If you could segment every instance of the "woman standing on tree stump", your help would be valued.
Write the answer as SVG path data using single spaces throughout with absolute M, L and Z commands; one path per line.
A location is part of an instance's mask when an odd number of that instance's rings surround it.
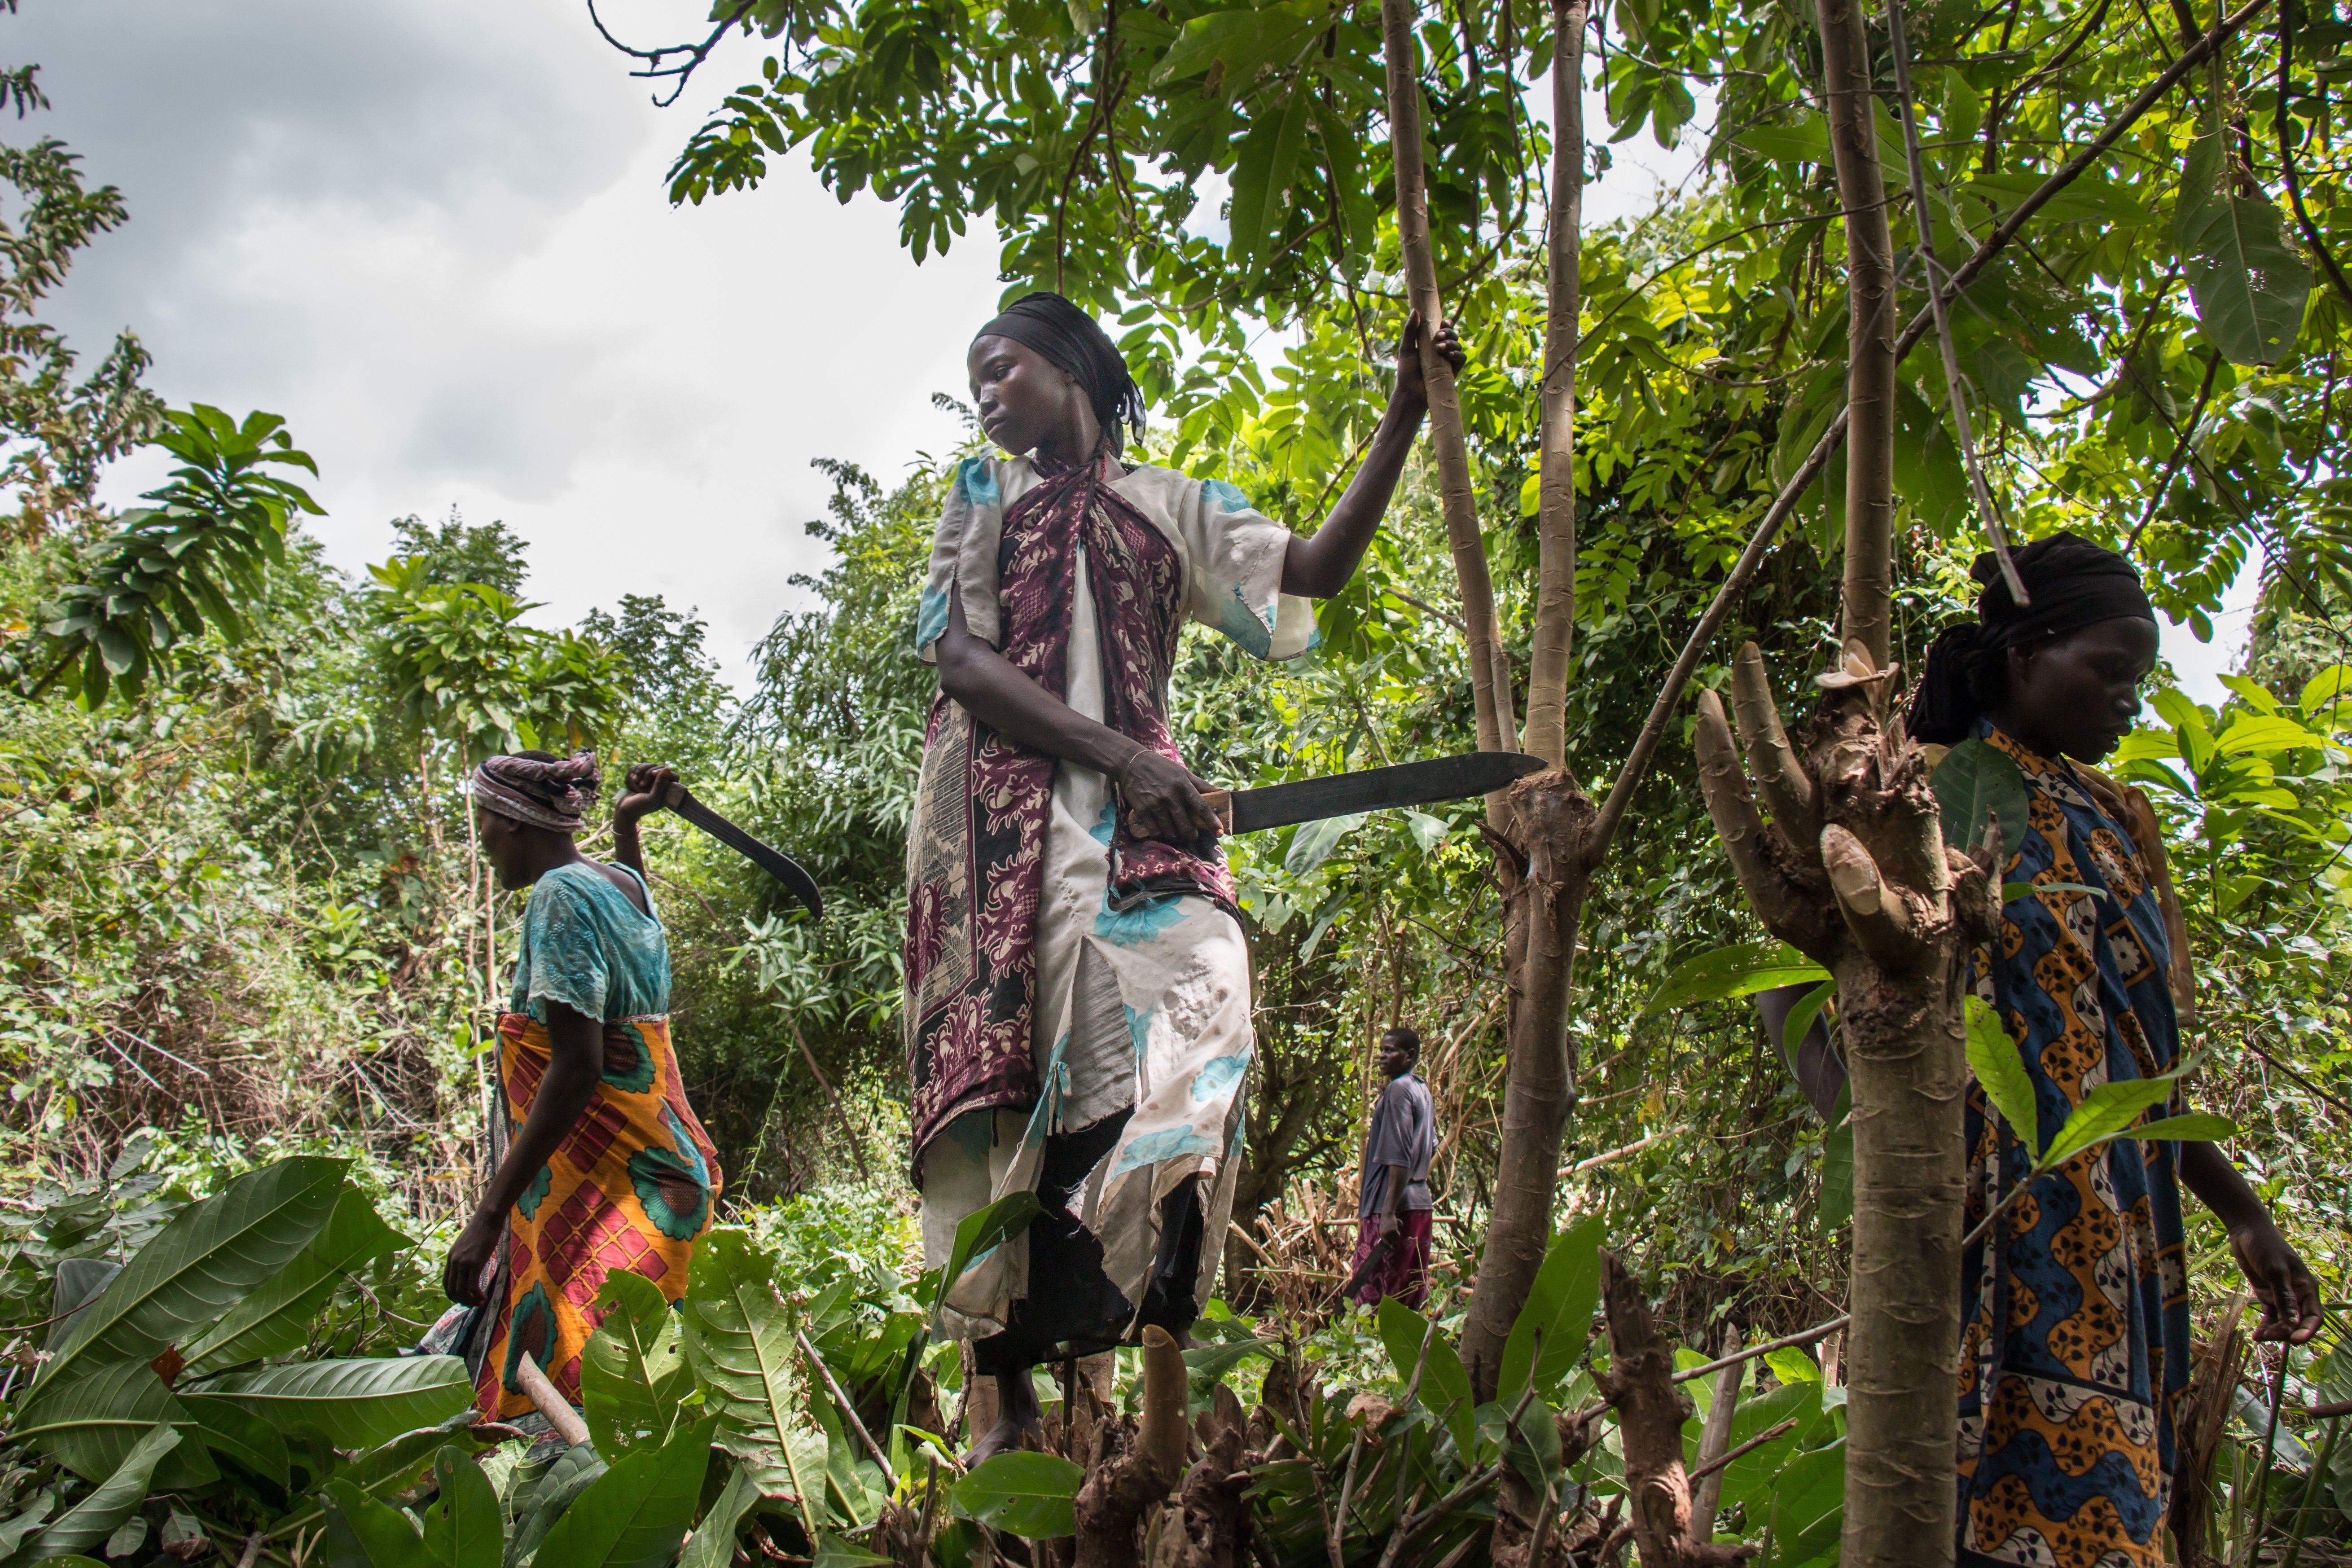
M 1169 721 L 1169 681 L 1186 620 L 1211 625 L 1259 658 L 1289 658 L 1307 650 L 1314 619 L 1303 599 L 1337 594 L 1351 577 L 1391 498 L 1425 411 L 1416 315 L 1400 344 L 1395 388 L 1362 468 L 1318 532 L 1304 539 L 1255 511 L 1234 486 L 1121 461 L 1125 426 L 1140 435 L 1143 402 L 1120 353 L 1093 320 L 1058 294 L 1031 293 L 980 330 L 967 357 L 982 427 L 1006 454 L 962 463 L 939 529 L 919 614 L 918 648 L 940 672 L 909 837 L 905 1029 L 913 1094 L 913 1175 L 923 1194 L 927 1263 L 943 1265 L 961 1220 L 1010 1193 L 1034 1191 L 1043 1208 L 1025 1234 L 972 1267 L 948 1295 L 949 1324 L 973 1344 L 975 1372 L 997 1378 L 1003 1419 L 974 1448 L 982 1458 L 1038 1430 L 1029 1368 L 1054 1357 L 1097 1352 L 1154 1323 L 1181 1336 L 1213 1281 L 1243 1131 L 1244 1080 L 1252 1047 L 1250 963 L 1215 819 L 1178 751 Z M 1458 364 L 1453 334 L 1441 328 L 1436 346 Z
M 2320 1326 L 2318 1287 L 2254 1194 L 2214 1144 L 2119 1139 L 2042 1177 L 1963 1260 L 1958 1561 L 1963 1564 L 2157 1563 L 2175 1465 L 2175 1420 L 2192 1355 L 2179 1187 L 2185 1185 L 2224 1222 L 2233 1253 L 2266 1313 L 2257 1339 L 2307 1342 Z M 2159 647 L 2151 605 L 2126 558 L 2062 531 L 2016 552 L 2031 606 L 2018 606 L 1986 554 L 1975 562 L 1980 619 L 1947 629 L 1934 644 L 1908 718 L 1914 738 L 1939 745 L 1977 738 L 2015 762 L 2026 779 L 2028 811 L 2023 844 L 2008 847 L 2003 883 L 2034 883 L 2033 893 L 2005 904 L 1997 942 L 1972 955 L 1969 978 L 2017 1045 L 2036 1093 L 2043 1142 L 2097 1084 L 2173 1071 L 2194 990 L 2185 931 L 2147 798 L 2092 770 L 2132 727 Z M 2022 1144 L 1972 1083 L 1966 1113 L 1969 1228 L 2023 1180 L 2042 1144 Z

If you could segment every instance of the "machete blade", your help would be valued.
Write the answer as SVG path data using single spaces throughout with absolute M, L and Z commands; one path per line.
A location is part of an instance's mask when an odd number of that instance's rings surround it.
M 816 919 L 823 919 L 822 897 L 813 878 L 793 859 L 746 832 L 692 796 L 682 784 L 673 784 L 665 801 L 666 807 L 753 862 L 784 886 Z
M 1254 790 L 1233 792 L 1222 808 L 1212 791 L 1207 799 L 1229 823 L 1227 832 L 1244 833 L 1389 807 L 1408 806 L 1489 794 L 1549 765 L 1541 758 L 1512 752 L 1476 752 L 1454 756 L 1305 780 Z

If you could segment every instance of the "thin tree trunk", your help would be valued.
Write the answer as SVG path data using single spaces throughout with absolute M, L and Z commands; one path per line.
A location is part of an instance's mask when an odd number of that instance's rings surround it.
M 1381 14 L 1400 238 L 1410 302 L 1424 318 L 1422 359 L 1430 404 L 1431 434 L 1439 467 L 1441 502 L 1462 597 L 1479 747 L 1485 750 L 1513 749 L 1518 741 L 1507 662 L 1502 648 L 1459 403 L 1452 368 L 1433 348 L 1435 330 L 1444 317 L 1436 280 L 1424 179 L 1420 89 L 1416 69 L 1412 0 L 1382 0 Z M 1489 797 L 1489 826 L 1504 828 L 1500 794 Z
M 1506 1084 L 1494 1203 L 1462 1344 L 1466 1368 L 1480 1401 L 1495 1398 L 1503 1350 L 1551 1239 L 1561 1144 L 1577 1093 L 1566 1028 L 1579 923 L 1592 869 L 1590 847 L 1596 809 L 1565 772 L 1548 772 L 1519 782 L 1508 794 L 1521 858 L 1506 866 L 1507 952 L 1511 960 Z
M 1538 517 L 1538 587 L 1529 680 L 1526 750 L 1557 767 L 1565 767 L 1565 703 L 1576 609 L 1577 530 L 1574 468 L 1577 352 L 1580 312 L 1580 205 L 1585 148 L 1581 115 L 1581 58 L 1587 0 L 1555 0 L 1553 61 L 1554 136 L 1548 312 L 1544 365 Z
M 1892 462 L 1895 389 L 1895 298 L 1892 247 L 1876 136 L 1868 34 L 1861 0 L 1818 0 L 1830 132 L 1846 234 L 1849 295 L 1849 372 L 1843 612 L 1843 636 L 1862 643 L 1877 667 L 1885 668 L 1891 643 Z

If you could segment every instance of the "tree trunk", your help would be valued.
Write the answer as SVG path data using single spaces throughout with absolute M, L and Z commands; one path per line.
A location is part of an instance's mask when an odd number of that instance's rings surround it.
M 1831 139 L 1847 240 L 1849 298 L 1849 371 L 1843 611 L 1843 637 L 1862 642 L 1877 668 L 1886 668 L 1891 639 L 1892 462 L 1895 390 L 1895 296 L 1892 247 L 1877 143 L 1868 34 L 1861 0 L 1818 0 Z
M 1691 1484 L 1684 1464 L 1684 1427 L 1695 1410 L 1694 1401 L 1675 1383 L 1675 1343 L 1657 1330 L 1638 1280 L 1622 1269 L 1613 1253 L 1601 1252 L 1604 1309 L 1611 1338 L 1611 1366 L 1602 1377 L 1601 1393 L 1617 1410 L 1631 1528 L 1642 1568 L 1728 1568 L 1758 1553 L 1758 1545 L 1715 1542 L 1698 1534 Z
M 1526 750 L 1557 767 L 1565 767 L 1565 704 L 1576 607 L 1577 530 L 1574 465 L 1577 353 L 1580 314 L 1580 205 L 1584 154 L 1581 112 L 1581 58 L 1587 11 L 1585 0 L 1554 0 L 1553 97 L 1554 135 L 1548 310 L 1543 378 L 1538 522 L 1538 589 L 1529 679 Z
M 1433 349 L 1434 330 L 1444 319 L 1437 285 L 1425 189 L 1421 107 L 1411 0 L 1382 0 L 1381 15 L 1400 237 L 1410 301 L 1424 319 L 1422 359 L 1430 404 L 1431 436 L 1438 461 L 1442 506 L 1463 603 L 1478 741 L 1481 750 L 1513 749 L 1517 740 L 1507 658 L 1502 648 L 1453 368 Z M 1488 797 L 1490 825 L 1500 830 L 1504 824 L 1500 794 Z
M 1511 1005 L 1498 1189 L 1462 1347 L 1478 1396 L 1492 1397 L 1503 1347 L 1550 1240 L 1561 1140 L 1575 1097 L 1566 1026 L 1578 926 L 1592 868 L 1592 805 L 1566 771 L 1547 772 L 1487 800 L 1506 904 L 1506 953 Z M 1583 158 L 1580 93 L 1584 0 L 1555 4 L 1554 89 L 1557 113 L 1547 355 L 1537 675 L 1530 686 L 1530 742 L 1557 770 L 1564 762 L 1564 688 L 1574 612 L 1573 362 L 1580 297 L 1577 251 Z M 1502 656 L 1452 372 L 1433 352 L 1424 354 L 1444 506 L 1462 593 L 1482 749 L 1500 749 L 1517 743 L 1507 666 Z M 1408 0 L 1383 0 L 1382 17 L 1401 241 L 1412 298 L 1429 323 L 1440 319 L 1423 178 L 1419 90 Z
M 1835 977 L 1854 1110 L 1855 1177 L 1849 1369 L 1847 1481 L 1842 1561 L 1857 1568 L 1940 1568 L 1953 1562 L 1963 1097 L 1967 1082 L 1958 975 L 1965 945 L 1989 938 L 1998 919 L 1998 846 L 1990 842 L 1973 857 L 1945 847 L 1925 755 L 1891 718 L 1891 671 L 1876 669 L 1855 640 L 1840 668 L 1820 678 L 1831 689 L 1798 754 L 1782 731 L 1755 644 L 1743 647 L 1734 670 L 1740 742 L 1773 822 L 1759 816 L 1718 697 L 1703 692 L 1696 742 L 1707 807 L 1748 899 L 1768 930 L 1823 964 Z
M 1495 1398 L 1503 1350 L 1551 1239 L 1561 1143 L 1576 1093 L 1566 1029 L 1577 932 L 1591 870 L 1589 849 L 1596 809 L 1565 772 L 1549 772 L 1520 781 L 1508 792 L 1519 858 L 1509 865 L 1506 910 L 1512 963 L 1505 1093 L 1494 1205 L 1461 1345 L 1466 1368 L 1479 1401 Z

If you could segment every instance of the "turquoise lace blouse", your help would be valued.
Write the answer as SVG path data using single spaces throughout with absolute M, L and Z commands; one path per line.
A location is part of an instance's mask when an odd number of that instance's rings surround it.
M 642 912 L 608 878 L 586 864 L 561 866 L 536 883 L 528 900 L 509 1006 L 544 1024 L 546 1000 L 558 999 L 587 1017 L 606 1021 L 667 1014 L 672 973 L 665 929 L 656 915 Z M 635 877 L 628 867 L 614 868 Z

